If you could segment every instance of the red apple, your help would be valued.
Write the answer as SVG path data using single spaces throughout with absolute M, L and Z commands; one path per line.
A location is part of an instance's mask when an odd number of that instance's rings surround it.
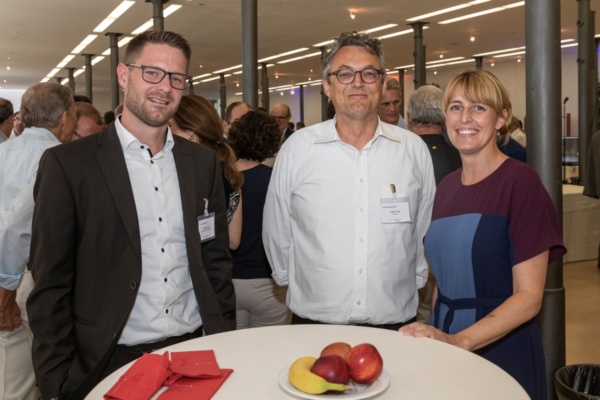
M 315 362 L 311 369 L 311 372 L 320 376 L 330 383 L 334 383 L 347 384 L 350 379 L 350 375 L 347 363 L 345 361 L 342 357 L 336 354 L 328 354 L 318 358 Z
M 350 377 L 355 383 L 362 384 L 371 384 L 379 378 L 383 368 L 383 360 L 376 347 L 368 343 L 364 343 L 355 346 L 350 350 L 346 357 L 346 362 L 350 370 Z
M 336 354 L 340 356 L 345 359 L 346 356 L 352 347 L 352 346 L 347 343 L 343 342 L 335 342 L 328 345 L 324 348 L 323 349 L 320 354 L 322 356 L 328 354 Z

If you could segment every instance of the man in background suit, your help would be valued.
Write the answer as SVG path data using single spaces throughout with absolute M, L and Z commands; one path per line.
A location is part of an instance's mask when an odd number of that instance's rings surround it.
M 46 151 L 42 157 L 34 191 L 35 201 L 30 265 L 36 285 L 26 303 L 34 336 L 33 359 L 37 380 L 43 398 L 83 398 L 104 376 L 145 353 L 196 337 L 235 329 L 235 298 L 232 282 L 224 194 L 218 159 L 213 151 L 173 135 L 168 128 L 168 121 L 176 111 L 189 79 L 187 72 L 191 54 L 189 43 L 178 34 L 164 31 L 151 31 L 140 34 L 129 43 L 122 63 L 117 66 L 118 81 L 124 92 L 124 109 L 118 120 L 100 133 Z

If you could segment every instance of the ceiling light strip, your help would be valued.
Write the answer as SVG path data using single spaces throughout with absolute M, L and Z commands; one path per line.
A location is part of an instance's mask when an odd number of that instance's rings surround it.
M 462 16 L 438 22 L 438 24 L 448 24 L 464 20 L 473 18 L 498 12 L 517 7 L 523 6 L 525 3 L 525 1 L 521 1 L 516 3 L 515 3 L 504 6 L 494 8 Z
M 96 28 L 94 28 L 93 32 L 100 33 L 105 31 L 110 25 L 130 8 L 136 2 L 131 0 L 127 0 L 120 3 Z
M 275 55 L 258 60 L 259 63 L 262 62 L 268 61 L 277 58 L 284 57 L 289 55 L 298 53 L 304 51 L 309 50 L 309 48 L 307 48 L 303 47 L 305 48 L 301 48 L 294 50 Z
M 455 6 L 444 9 L 426 14 L 415 17 L 410 18 L 406 20 L 410 22 L 422 20 L 431 17 L 447 13 L 479 4 L 491 1 L 492 0 L 477 0 Z

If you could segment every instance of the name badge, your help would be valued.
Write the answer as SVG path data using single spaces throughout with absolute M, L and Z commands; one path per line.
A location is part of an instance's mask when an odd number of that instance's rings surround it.
M 380 202 L 382 223 L 386 224 L 401 223 L 411 223 L 410 204 L 408 197 L 394 197 L 392 198 L 381 198 Z
M 216 234 L 215 231 L 215 212 L 208 212 L 208 199 L 204 198 L 204 203 L 205 207 L 203 215 L 198 217 L 198 228 L 201 238 L 201 242 L 206 242 L 206 241 L 214 239 Z
M 198 228 L 201 238 L 201 242 L 205 242 L 211 240 L 215 238 L 215 214 L 216 213 L 212 212 L 198 217 Z

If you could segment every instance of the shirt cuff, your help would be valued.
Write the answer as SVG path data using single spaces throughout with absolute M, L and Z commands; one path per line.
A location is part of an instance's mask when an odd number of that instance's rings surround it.
M 4 288 L 4 289 L 12 291 L 16 290 L 19 285 L 22 275 L 23 274 L 17 275 L 8 275 L 0 273 L 0 287 Z

